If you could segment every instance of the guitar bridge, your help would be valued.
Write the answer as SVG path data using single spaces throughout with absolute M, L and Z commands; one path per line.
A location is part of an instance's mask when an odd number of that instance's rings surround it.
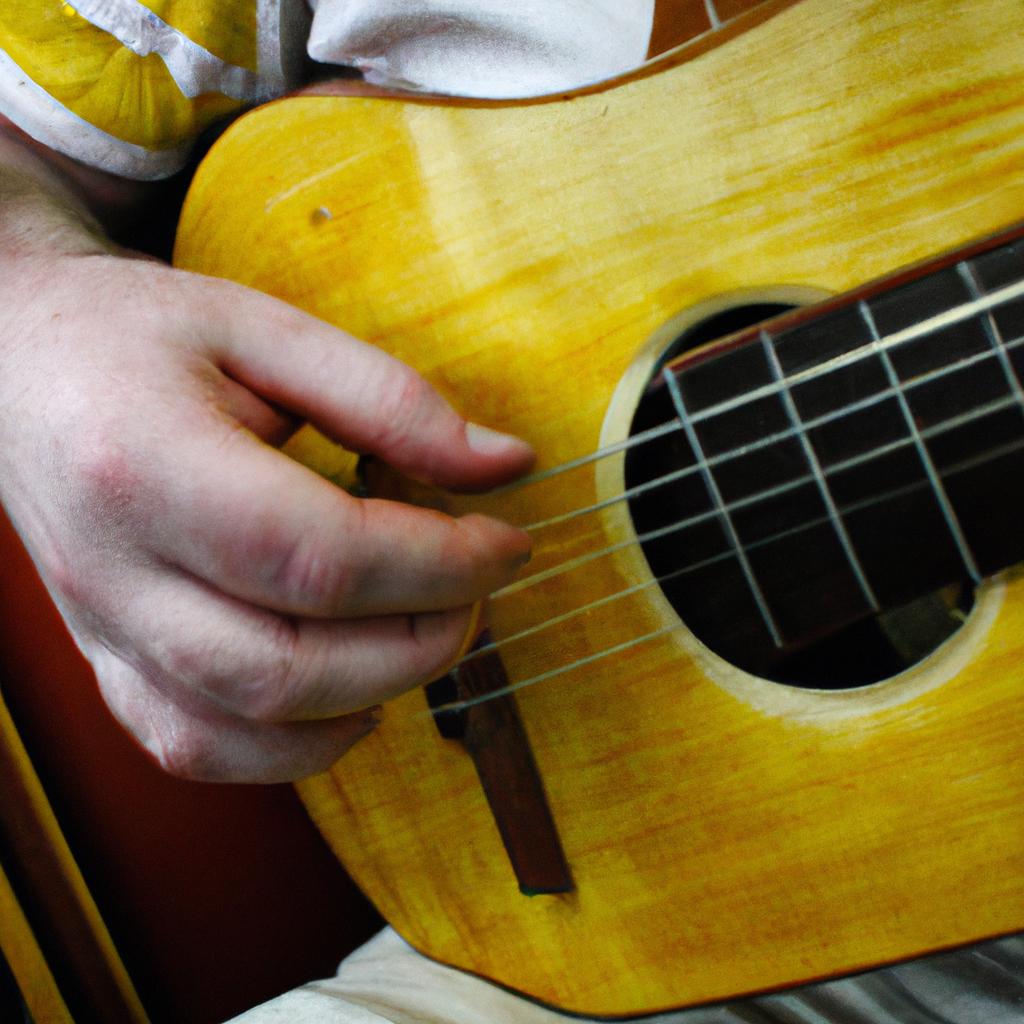
M 513 694 L 503 694 L 467 708 L 451 709 L 451 704 L 486 695 L 508 687 L 509 681 L 499 654 L 492 650 L 462 663 L 446 676 L 425 686 L 428 704 L 434 711 L 435 722 L 442 737 L 461 742 L 472 759 L 520 888 L 525 895 L 555 894 L 573 891 L 574 885 L 544 788 Z M 490 634 L 485 631 L 475 649 L 491 644 Z

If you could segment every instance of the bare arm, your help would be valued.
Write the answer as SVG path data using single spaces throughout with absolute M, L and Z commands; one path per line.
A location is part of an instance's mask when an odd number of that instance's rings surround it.
M 174 270 L 119 250 L 107 241 L 89 208 L 111 210 L 134 197 L 48 159 L 9 130 L 0 132 L 0 495 L 116 716 L 168 771 L 194 778 L 265 781 L 294 778 L 325 768 L 374 724 L 367 708 L 437 673 L 454 655 L 469 624 L 469 605 L 508 580 L 529 551 L 523 533 L 480 516 L 457 519 L 395 503 L 356 500 L 287 459 L 274 448 L 302 417 L 354 449 L 371 452 L 422 479 L 455 488 L 487 488 L 527 469 L 532 455 L 523 443 L 468 426 L 415 373 L 382 353 L 282 303 L 232 284 Z

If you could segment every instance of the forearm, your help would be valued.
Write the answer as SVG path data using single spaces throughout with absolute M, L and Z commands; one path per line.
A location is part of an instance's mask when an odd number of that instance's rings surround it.
M 101 225 L 90 210 L 86 198 L 56 163 L 30 148 L 16 130 L 0 125 L 0 265 L 7 269 L 26 258 L 43 256 L 49 253 L 66 254 L 103 251 L 105 247 Z
M 110 243 L 106 241 L 106 231 L 117 229 L 127 218 L 137 216 L 152 191 L 152 186 L 126 180 L 89 168 L 50 150 L 33 140 L 0 115 L 0 262 L 31 253 L 35 254 L 110 251 Z

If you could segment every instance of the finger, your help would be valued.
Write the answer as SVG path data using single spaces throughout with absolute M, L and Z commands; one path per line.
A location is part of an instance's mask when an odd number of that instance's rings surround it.
M 216 303 L 208 337 L 216 360 L 225 372 L 269 401 L 309 419 L 327 435 L 355 451 L 375 454 L 415 479 L 452 489 L 480 490 L 511 480 L 529 470 L 535 454 L 524 441 L 464 421 L 417 373 L 385 353 L 283 303 L 247 290 L 242 301 Z
M 264 401 L 247 388 L 226 377 L 222 377 L 220 383 L 220 403 L 225 414 L 232 420 L 241 424 L 267 444 L 277 447 L 284 444 L 301 425 L 300 419 Z
M 472 515 L 456 519 L 434 511 L 382 500 L 357 499 L 240 430 L 226 427 L 219 438 L 211 431 L 187 440 L 162 467 L 161 501 L 147 524 L 148 542 L 159 557 L 184 568 L 226 592 L 269 609 L 295 615 L 337 617 L 432 611 L 469 605 L 509 582 L 529 556 L 530 542 L 527 533 L 484 516 Z
M 288 619 L 221 595 L 191 577 L 154 568 L 148 578 L 137 581 L 123 607 L 113 609 L 105 646 L 131 665 L 154 687 L 184 707 L 193 698 L 200 708 L 211 702 L 223 712 L 251 722 L 274 723 L 330 718 L 375 705 L 442 674 L 457 657 L 471 621 L 470 608 L 413 616 L 390 616 L 353 620 Z
M 276 724 L 249 722 L 215 708 L 184 707 L 163 694 L 128 663 L 108 653 L 96 666 L 102 694 L 113 714 L 157 764 L 169 774 L 195 781 L 226 783 L 288 783 L 326 770 L 350 748 L 375 728 L 381 714 L 377 708 L 323 721 Z

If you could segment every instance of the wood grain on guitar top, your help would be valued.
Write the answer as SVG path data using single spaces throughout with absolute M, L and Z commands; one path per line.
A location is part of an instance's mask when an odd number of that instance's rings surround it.
M 186 206 L 176 260 L 182 266 L 239 280 L 284 298 L 410 361 L 474 418 L 528 438 L 552 467 L 624 436 L 660 328 L 690 306 L 744 289 L 801 286 L 836 293 L 999 228 L 1024 216 L 1024 10 L 1018 0 L 953 5 L 940 0 L 806 0 L 759 7 L 757 21 L 691 60 L 568 100 L 504 106 L 331 98 L 284 100 L 242 120 L 211 153 Z M 419 691 L 389 705 L 382 727 L 330 772 L 301 786 L 310 811 L 352 874 L 402 935 L 431 955 L 572 1011 L 617 1015 L 713 1000 L 861 968 L 1024 927 L 1024 685 L 1024 589 L 1013 576 L 985 587 L 969 625 L 921 666 L 886 684 L 840 693 L 794 691 L 730 670 L 681 629 L 518 693 L 519 705 L 577 888 L 572 894 L 526 898 L 517 889 L 469 757 L 438 737 Z M 676 622 L 651 587 L 502 651 L 509 676 L 518 680 Z M 603 499 L 620 471 L 611 463 L 515 493 L 457 503 L 528 524 Z M 528 574 L 630 537 L 622 507 L 546 534 Z M 493 602 L 489 625 L 498 639 L 565 610 L 566 584 L 555 577 L 536 588 L 528 608 L 508 597 Z M 628 549 L 572 577 L 572 601 L 583 604 L 643 579 L 647 564 Z

